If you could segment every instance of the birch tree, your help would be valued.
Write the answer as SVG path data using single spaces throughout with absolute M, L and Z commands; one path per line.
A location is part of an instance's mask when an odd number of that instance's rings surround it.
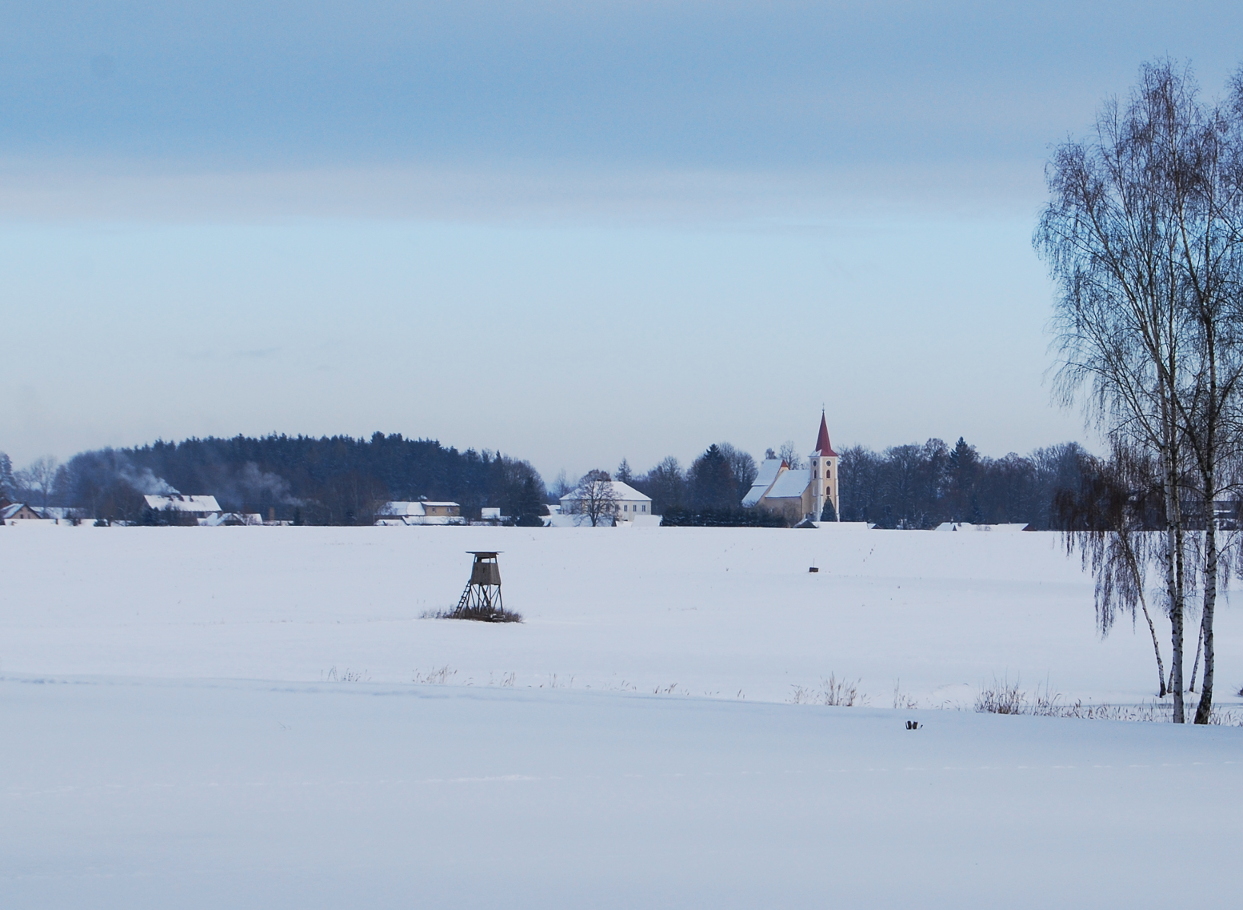
M 1195 88 L 1187 78 L 1167 64 L 1146 66 L 1128 103 L 1107 102 L 1097 120 L 1092 141 L 1068 141 L 1057 148 L 1046 174 L 1050 198 L 1036 230 L 1035 245 L 1047 260 L 1058 289 L 1055 312 L 1060 359 L 1056 389 L 1067 404 L 1083 398 L 1088 416 L 1114 447 L 1152 452 L 1159 466 L 1163 489 L 1164 545 L 1156 550 L 1164 570 L 1166 607 L 1171 623 L 1171 678 L 1174 721 L 1184 723 L 1183 654 L 1187 570 L 1182 478 L 1188 463 L 1180 420 L 1178 394 L 1188 383 L 1189 314 L 1185 299 L 1172 151 L 1186 143 L 1187 111 L 1196 109 Z
M 1198 537 L 1199 579 L 1202 586 L 1201 621 L 1198 632 L 1197 659 L 1203 650 L 1204 672 L 1195 723 L 1208 723 L 1211 718 L 1215 661 L 1213 630 L 1222 559 L 1215 505 L 1225 489 L 1225 477 L 1239 450 L 1236 413 L 1243 373 L 1238 333 L 1239 319 L 1240 230 L 1243 226 L 1243 195 L 1239 178 L 1241 142 L 1238 117 L 1227 106 L 1209 109 L 1190 105 L 1183 115 L 1186 125 L 1182 143 L 1170 148 L 1170 182 L 1178 230 L 1178 252 L 1190 333 L 1188 383 L 1177 397 L 1179 422 L 1195 472 Z
M 1036 233 L 1036 246 L 1046 257 L 1059 290 L 1056 312 L 1060 350 L 1059 389 L 1067 402 L 1086 394 L 1090 414 L 1117 451 L 1149 453 L 1160 466 L 1164 533 L 1159 547 L 1135 542 L 1130 529 L 1111 525 L 1108 539 L 1093 544 L 1112 557 L 1093 561 L 1098 580 L 1127 561 L 1149 556 L 1162 566 L 1172 641 L 1170 682 L 1176 722 L 1184 722 L 1183 643 L 1187 596 L 1200 592 L 1195 666 L 1203 653 L 1204 672 L 1195 723 L 1211 721 L 1215 671 L 1214 622 L 1217 596 L 1235 554 L 1224 546 L 1216 513 L 1220 497 L 1238 491 L 1243 355 L 1243 73 L 1235 77 L 1227 104 L 1202 104 L 1191 75 L 1165 62 L 1146 66 L 1125 108 L 1111 101 L 1098 119 L 1094 141 L 1059 146 L 1047 174 L 1051 197 Z

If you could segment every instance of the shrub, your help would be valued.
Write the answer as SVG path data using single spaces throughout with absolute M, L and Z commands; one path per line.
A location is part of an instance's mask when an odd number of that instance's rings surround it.
M 524 620 L 520 613 L 501 608 L 490 610 L 480 607 L 464 607 L 460 609 L 435 611 L 429 611 L 423 614 L 421 618 L 440 619 L 453 619 L 497 623 L 520 623 Z

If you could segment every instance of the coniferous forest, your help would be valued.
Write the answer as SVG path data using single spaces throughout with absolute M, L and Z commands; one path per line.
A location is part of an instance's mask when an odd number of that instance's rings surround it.
M 529 463 L 492 452 L 461 451 L 432 440 L 415 440 L 376 432 L 371 438 L 284 436 L 191 439 L 180 443 L 159 442 L 136 448 L 95 450 L 76 455 L 61 470 L 56 498 L 101 519 L 139 520 L 144 508 L 142 494 L 175 491 L 215 495 L 224 510 L 251 512 L 304 524 L 371 524 L 380 505 L 389 500 L 450 500 L 460 503 L 463 517 L 478 517 L 482 506 L 497 506 L 514 518 L 541 514 L 546 494 L 540 475 Z

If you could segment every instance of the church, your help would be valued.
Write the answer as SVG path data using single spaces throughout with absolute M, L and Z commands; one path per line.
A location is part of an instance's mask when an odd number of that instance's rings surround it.
M 833 506 L 829 517 L 840 521 L 838 470 L 839 456 L 831 447 L 825 416 L 823 412 L 814 450 L 809 455 L 807 468 L 791 467 L 785 460 L 770 458 L 762 462 L 754 483 L 742 503 L 742 507 L 758 507 L 785 516 L 793 525 L 805 520 L 820 521 L 827 505 Z

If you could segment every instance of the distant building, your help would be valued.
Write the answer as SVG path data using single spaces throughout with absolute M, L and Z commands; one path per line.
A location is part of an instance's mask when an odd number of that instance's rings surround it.
M 148 508 L 155 510 L 168 510 L 191 513 L 200 517 L 223 511 L 213 495 L 185 495 L 176 493 L 167 495 L 145 495 L 144 499 Z
M 24 503 L 6 503 L 0 504 L 0 522 L 7 524 L 18 521 L 41 520 L 45 518 L 28 505 Z
M 383 526 L 448 525 L 465 523 L 460 514 L 460 505 L 455 502 L 434 502 L 419 500 L 421 501 L 390 501 L 380 508 L 376 517 L 376 525 Z
M 185 495 L 178 493 L 165 495 L 145 495 L 144 499 L 148 509 L 158 512 L 168 511 L 199 520 L 201 522 L 206 519 L 216 519 L 223 511 L 213 495 Z
M 784 516 L 794 524 L 803 520 L 820 521 L 827 502 L 832 504 L 834 517 L 840 521 L 840 509 L 838 467 L 839 456 L 831 447 L 825 416 L 823 412 L 814 451 L 809 455 L 807 468 L 791 468 L 786 462 L 779 459 L 767 459 L 761 463 L 756 479 L 741 503 L 743 507 L 758 507 Z
M 228 512 L 222 512 L 215 515 L 210 515 L 199 520 L 199 524 L 206 526 L 261 526 L 265 524 L 262 514 L 258 513 Z
M 37 510 L 43 518 L 50 520 L 58 524 L 72 524 L 81 521 L 88 516 L 85 511 L 78 508 L 49 506 Z
M 631 523 L 643 517 L 652 515 L 652 499 L 624 482 L 614 480 L 609 481 L 616 510 L 615 523 Z M 564 516 L 574 516 L 583 512 L 579 507 L 579 491 L 572 491 L 561 497 L 559 515 Z

